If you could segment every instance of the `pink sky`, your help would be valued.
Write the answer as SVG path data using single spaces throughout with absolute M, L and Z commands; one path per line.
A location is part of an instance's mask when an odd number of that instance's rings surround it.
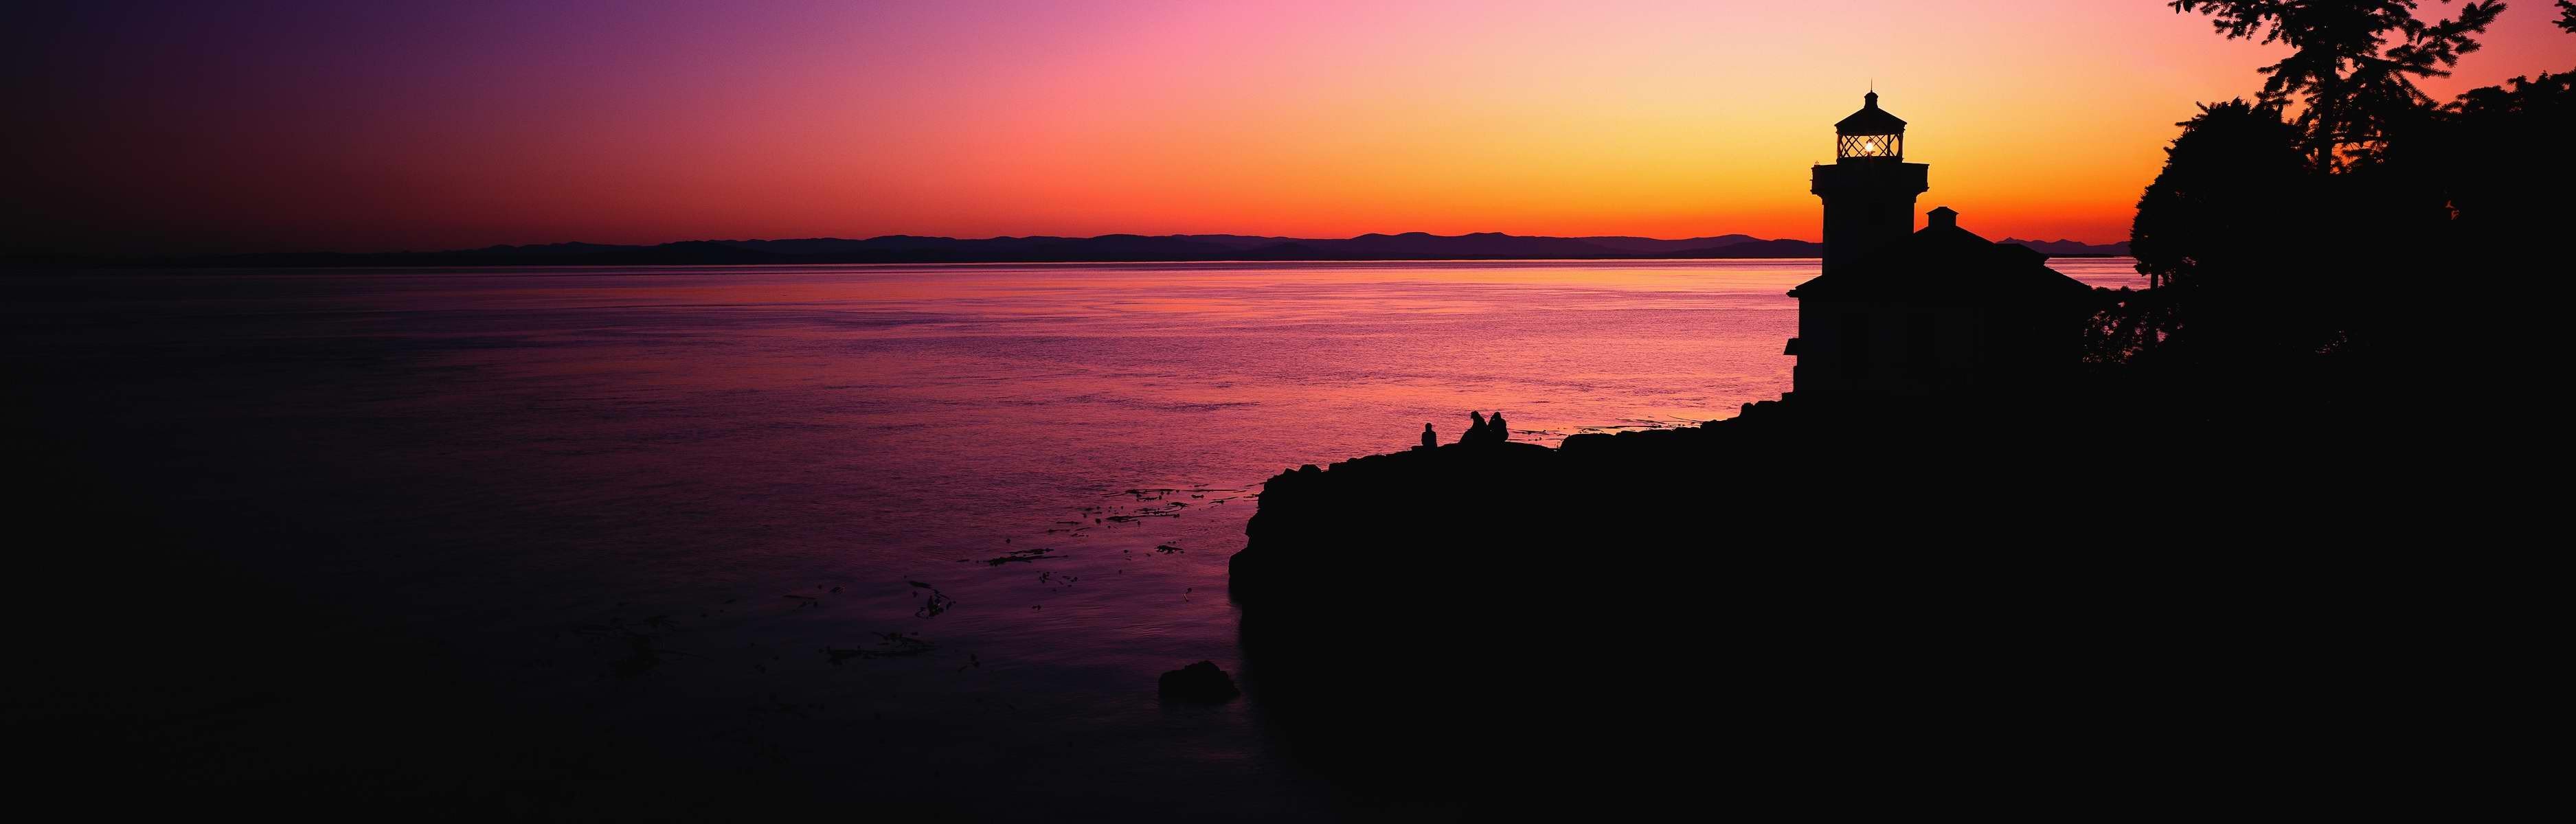
M 1813 2 L 1795 3 L 1020 3 L 494 4 L 409 8 L 386 4 L 92 6 L 22 29 L 17 110 L 38 112 L 16 136 L 14 245 L 99 241 L 175 251 L 428 249 L 561 241 L 646 243 L 695 238 L 1219 232 L 1308 236 L 1408 231 L 1681 237 L 1731 232 L 1815 238 L 1818 214 L 1806 167 L 1831 156 L 1831 127 L 1874 81 L 1888 109 L 1910 121 L 1908 159 L 1932 164 L 1924 205 L 1949 204 L 1986 235 L 2117 241 L 2174 128 L 2199 102 L 2252 94 L 2276 48 L 2221 40 L 2200 16 L 2174 14 L 2160 2 Z M 2576 65 L 2576 38 L 2548 26 L 2552 9 L 2519 1 L 2436 94 Z

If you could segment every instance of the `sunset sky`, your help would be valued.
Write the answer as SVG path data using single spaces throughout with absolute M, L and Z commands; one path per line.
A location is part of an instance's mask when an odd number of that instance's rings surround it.
M 1753 3 L 697 3 L 100 3 L 14 14 L 8 45 L 12 198 L 3 247 L 179 251 L 432 249 L 563 241 L 646 243 L 703 238 L 1233 233 L 1308 236 L 1410 231 L 1680 237 L 1734 232 L 1815 239 L 1819 218 L 1806 167 L 1832 157 L 1831 127 L 1874 81 L 1886 108 L 1910 121 L 1908 159 L 1932 164 L 1924 207 L 1945 203 L 1986 236 L 2122 240 L 2136 198 L 2193 103 L 2252 94 L 2278 47 L 2220 40 L 2202 16 L 2176 14 L 2154 0 L 1967 2 L 1815 0 Z M 2576 38 L 2551 28 L 2548 2 L 2518 0 L 2452 78 L 2428 84 L 2438 97 L 2519 74 L 2576 67 Z

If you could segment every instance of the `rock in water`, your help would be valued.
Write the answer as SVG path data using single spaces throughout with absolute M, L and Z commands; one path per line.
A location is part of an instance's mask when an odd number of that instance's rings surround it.
M 1230 676 L 1211 661 L 1203 661 L 1160 675 L 1158 690 L 1160 697 L 1167 700 L 1218 703 L 1230 700 L 1240 695 L 1240 691 Z

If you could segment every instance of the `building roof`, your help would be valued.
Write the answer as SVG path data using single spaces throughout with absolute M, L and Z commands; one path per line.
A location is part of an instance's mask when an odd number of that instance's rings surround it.
M 1862 109 L 1837 122 L 1835 128 L 1838 135 L 1873 135 L 1902 133 L 1906 124 L 1903 120 L 1878 107 L 1878 95 L 1873 91 L 1865 95 L 1865 104 Z
M 1803 299 L 1822 298 L 1949 305 L 2036 302 L 2081 299 L 2092 288 L 2044 265 L 2047 256 L 2018 244 L 1997 244 L 1955 225 L 1955 213 L 1943 206 L 1933 211 L 1930 225 L 1833 272 L 1802 283 L 1788 294 Z

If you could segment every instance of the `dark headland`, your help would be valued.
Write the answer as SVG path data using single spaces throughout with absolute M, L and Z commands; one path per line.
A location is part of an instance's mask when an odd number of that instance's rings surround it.
M 2459 371 L 2453 315 L 2420 305 L 2441 296 L 2388 285 L 2451 265 L 2439 246 L 2395 250 L 2358 241 L 2378 224 L 2319 221 L 2293 235 L 2350 238 L 2319 259 L 2294 257 L 2227 227 L 2179 223 L 2215 206 L 2164 203 L 2229 130 L 2284 134 L 2278 109 L 2219 106 L 2187 127 L 2137 219 L 2148 289 L 2088 289 L 2056 272 L 2029 245 L 1988 241 L 1948 207 L 1917 212 L 1927 168 L 1902 156 L 1904 126 L 1871 95 L 1838 129 L 1842 155 L 1813 171 L 1824 214 L 1823 275 L 1800 285 L 1794 392 L 1692 428 L 1567 436 L 1558 447 L 1472 438 L 1286 471 L 1268 480 L 1231 568 L 1249 687 L 1294 745 L 1340 773 L 1387 790 L 1496 799 L 1495 812 L 1558 814 L 1699 798 L 1709 786 L 1819 810 L 2203 810 L 2247 788 L 2356 800 L 2449 771 L 2428 701 L 2507 669 L 2536 602 L 2434 555 L 2483 522 L 2465 457 L 2492 449 L 2496 411 L 2470 398 L 2391 400 L 2415 376 Z M 2294 153 L 2282 179 L 2188 184 L 2194 197 L 2304 204 L 2350 195 L 2331 171 L 2301 171 Z M 2532 229 L 2523 216 L 2490 212 L 2438 226 L 2460 241 Z M 2321 270 L 2354 277 L 2342 286 L 2303 273 Z
M 2423 533 L 2390 527 L 2384 494 L 2321 491 L 2321 479 L 2380 476 L 2382 456 L 2345 451 L 2346 429 L 2282 432 L 2267 410 L 2225 424 L 2105 434 L 2087 414 L 2130 396 L 2099 388 L 1969 406 L 1770 401 L 1702 427 L 1569 436 L 1558 449 L 1523 443 L 1443 444 L 1287 471 L 1268 480 L 1230 571 L 1252 689 L 1299 748 L 1359 783 L 1472 797 L 1528 786 L 1524 801 L 1581 806 L 1603 798 L 1669 797 L 1721 770 L 1729 784 L 1872 807 L 1903 797 L 1946 804 L 2014 789 L 2036 804 L 2123 792 L 2139 770 L 2308 771 L 2350 768 L 2384 731 L 2353 726 L 2410 676 L 2374 672 L 2388 658 L 2436 652 L 2415 624 L 2431 617 L 2387 600 L 2391 560 L 2316 553 Z M 2108 444 L 2167 456 L 2172 463 L 2105 468 L 2097 451 Z M 1724 742 L 1666 741 L 1663 729 L 1727 730 Z M 1858 756 L 1876 786 L 1859 799 L 1843 783 Z M 2280 753 L 2341 749 L 2335 759 L 2268 764 Z M 2252 749 L 2211 749 L 2206 742 L 2252 739 Z

